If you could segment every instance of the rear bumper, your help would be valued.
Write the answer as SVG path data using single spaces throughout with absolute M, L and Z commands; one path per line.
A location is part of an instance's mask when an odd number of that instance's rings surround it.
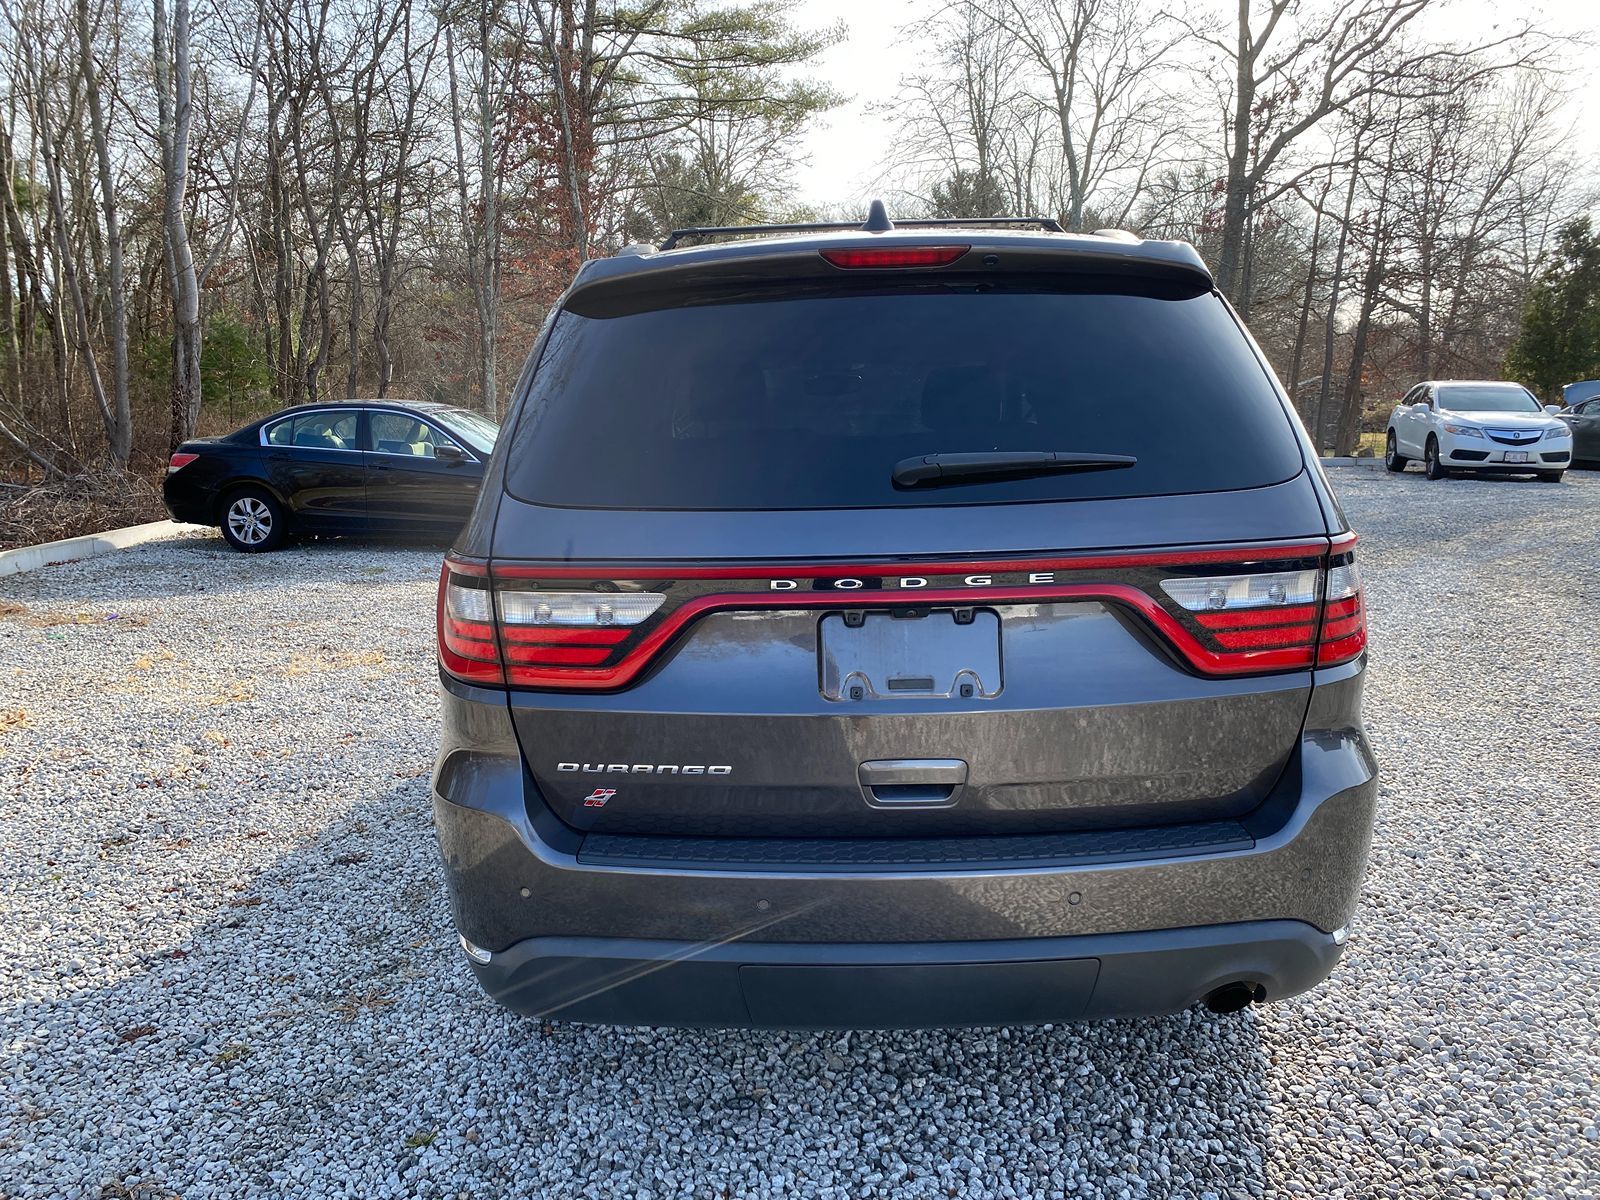
M 186 485 L 172 476 L 168 476 L 163 485 L 163 504 L 175 522 L 191 524 L 212 525 L 217 522 L 213 499 L 192 487 Z
M 1277 787 L 1257 811 L 1233 823 L 1229 838 L 1155 854 L 1134 843 L 1122 851 L 1029 860 L 803 863 L 599 857 L 546 807 L 524 769 L 504 694 L 446 682 L 444 747 L 434 779 L 434 811 L 454 920 L 461 936 L 490 957 L 472 967 L 489 994 L 518 1011 L 582 1020 L 669 1025 L 828 1027 L 990 1024 L 1168 1012 L 1192 1004 L 1226 982 L 1258 983 L 1270 1001 L 1311 988 L 1332 969 L 1358 896 L 1374 820 L 1377 769 L 1359 722 L 1362 662 L 1317 673 L 1302 739 Z
M 488 995 L 524 1015 L 618 1024 L 776 1028 L 921 1028 L 1054 1022 L 1179 1011 L 1228 983 L 1253 983 L 1270 1000 L 1306 991 L 1327 977 L 1342 952 L 1343 938 L 1297 921 L 1266 921 L 1232 925 L 1075 937 L 951 943 L 830 944 L 694 943 L 625 939 L 545 938 L 522 941 L 472 967 Z

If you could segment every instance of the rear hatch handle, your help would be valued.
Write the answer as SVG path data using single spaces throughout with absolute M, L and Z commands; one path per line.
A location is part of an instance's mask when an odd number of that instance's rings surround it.
M 864 797 L 869 805 L 882 808 L 922 808 L 947 806 L 955 803 L 968 778 L 968 763 L 959 759 L 907 759 L 866 760 L 858 766 L 858 777 Z

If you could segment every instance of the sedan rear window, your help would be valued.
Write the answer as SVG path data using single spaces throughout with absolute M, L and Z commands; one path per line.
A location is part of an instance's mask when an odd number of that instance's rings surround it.
M 283 420 L 266 428 L 265 443 L 272 445 L 314 449 L 355 450 L 360 448 L 358 444 L 359 412 L 345 410 L 328 412 L 316 412 Z
M 948 505 L 1175 494 L 1266 486 L 1297 475 L 1303 464 L 1289 418 L 1247 341 L 1219 299 L 1209 292 L 1177 298 L 1115 292 L 924 288 L 696 304 L 608 316 L 560 313 L 525 398 L 508 459 L 508 489 L 524 501 L 577 507 L 724 510 Z M 1136 457 L 1133 467 L 1016 478 L 984 478 L 938 487 L 897 487 L 892 472 L 907 457 L 1027 450 Z

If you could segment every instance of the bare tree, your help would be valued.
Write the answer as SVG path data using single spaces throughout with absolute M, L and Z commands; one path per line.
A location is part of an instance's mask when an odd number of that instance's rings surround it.
M 941 217 L 996 216 L 1008 209 L 1031 210 L 1039 200 L 1033 190 L 1041 155 L 1038 141 L 1023 135 L 1028 104 L 1022 72 L 1023 57 L 1015 39 L 973 2 L 951 3 L 906 32 L 931 43 L 930 68 L 901 80 L 898 97 L 884 108 L 899 128 L 897 167 L 911 175 L 909 183 L 918 200 Z
M 497 406 L 496 355 L 499 318 L 500 234 L 499 202 L 501 175 L 497 160 L 497 124 L 505 86 L 493 54 L 493 35 L 499 12 L 494 0 L 481 0 L 468 27 L 474 38 L 470 48 L 476 73 L 476 93 L 472 124 L 468 124 L 462 95 L 471 82 L 466 54 L 459 52 L 453 26 L 446 23 L 444 35 L 451 118 L 454 133 L 455 177 L 459 201 L 459 223 L 465 237 L 469 283 L 475 304 L 478 328 L 478 406 L 493 416 Z M 474 155 L 469 160 L 466 133 L 470 128 L 474 141 Z
M 192 79 L 189 0 L 174 0 L 170 29 L 165 0 L 153 0 L 152 49 L 158 111 L 160 157 L 163 181 L 162 224 L 172 317 L 172 367 L 170 441 L 172 447 L 192 436 L 199 416 L 201 397 L 201 337 L 199 279 L 194 260 L 186 211 L 189 163 L 189 139 L 192 110 Z
M 1489 73 L 1534 57 L 1531 29 L 1523 24 L 1494 37 L 1488 44 L 1471 48 L 1422 44 L 1414 49 L 1403 45 L 1403 36 L 1434 0 L 1268 0 L 1258 15 L 1259 0 L 1239 0 L 1231 39 L 1197 29 L 1194 35 L 1220 51 L 1230 65 L 1224 203 L 1216 270 L 1218 285 L 1248 317 L 1246 242 L 1251 212 L 1292 188 L 1300 175 L 1279 178 L 1279 167 L 1304 138 L 1329 118 L 1374 93 L 1403 105 L 1430 93 L 1430 85 L 1415 86 L 1437 65 L 1479 53 L 1478 73 Z M 1507 56 L 1493 61 L 1484 55 L 1489 50 L 1506 51 Z
M 108 403 L 101 395 L 110 458 L 117 467 L 126 467 L 131 453 L 133 432 L 129 387 L 128 339 L 123 244 L 120 209 L 110 146 L 110 134 L 102 92 L 101 75 L 92 47 L 92 32 L 88 0 L 77 0 L 75 9 L 80 70 L 84 86 L 99 181 L 99 193 L 105 232 L 107 273 L 110 309 L 108 334 L 112 355 L 112 395 Z
M 1040 101 L 1056 122 L 1066 195 L 1065 224 L 1072 230 L 1084 229 L 1085 215 L 1100 190 L 1121 174 L 1136 177 L 1125 193 L 1124 211 L 1140 191 L 1142 178 L 1165 164 L 1167 152 L 1184 125 L 1160 82 L 1163 66 L 1181 39 L 1183 30 L 1136 0 L 1062 0 L 1058 3 L 1037 4 L 1014 0 L 970 0 L 986 19 L 1015 40 L 1047 87 Z

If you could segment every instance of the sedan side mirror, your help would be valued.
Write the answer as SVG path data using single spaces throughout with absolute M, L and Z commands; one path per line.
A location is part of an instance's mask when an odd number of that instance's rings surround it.
M 453 466 L 464 463 L 468 460 L 465 451 L 455 445 L 441 444 L 434 447 L 433 455 L 436 460 Z
M 1553 415 L 1558 415 L 1566 411 L 1563 406 L 1550 404 L 1544 406 L 1544 412 Z

